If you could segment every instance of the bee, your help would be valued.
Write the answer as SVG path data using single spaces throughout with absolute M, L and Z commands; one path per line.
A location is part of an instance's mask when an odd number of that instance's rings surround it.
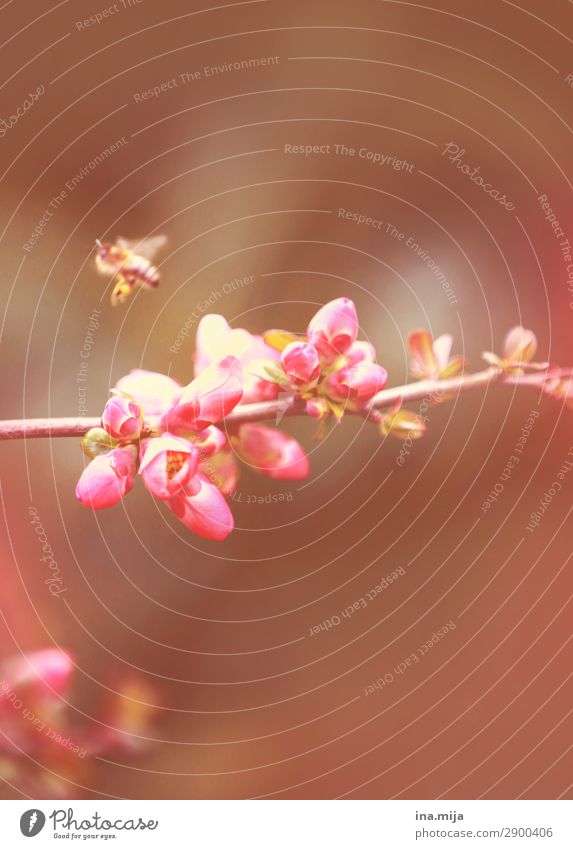
M 160 280 L 158 269 L 151 263 L 156 254 L 167 242 L 167 238 L 161 235 L 146 239 L 130 241 L 119 237 L 114 244 L 104 243 L 96 239 L 96 249 L 95 262 L 97 270 L 100 274 L 113 277 L 115 283 L 111 297 L 111 302 L 113 306 L 124 303 L 137 286 L 153 289 L 158 287 Z

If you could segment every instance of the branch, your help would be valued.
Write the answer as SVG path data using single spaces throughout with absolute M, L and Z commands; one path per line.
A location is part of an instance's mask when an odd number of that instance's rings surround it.
M 372 409 L 381 409 L 394 406 L 397 402 L 408 403 L 418 400 L 452 396 L 493 382 L 516 386 L 525 386 L 542 389 L 547 380 L 573 378 L 573 369 L 555 369 L 522 375 L 507 374 L 500 369 L 493 367 L 480 372 L 441 380 L 424 380 L 401 386 L 384 389 L 373 398 Z M 0 420 L 0 441 L 24 438 L 61 437 L 83 436 L 89 429 L 100 426 L 100 419 L 83 417 L 61 417 L 57 418 Z M 304 403 L 294 397 L 283 401 L 260 402 L 237 407 L 226 417 L 225 422 L 230 425 L 276 419 L 277 415 L 293 416 L 304 414 Z M 155 422 L 150 421 L 142 433 L 143 438 L 149 434 Z

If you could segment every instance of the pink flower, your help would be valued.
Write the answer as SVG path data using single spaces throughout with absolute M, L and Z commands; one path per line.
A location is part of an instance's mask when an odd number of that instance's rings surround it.
M 155 497 L 165 500 L 169 499 L 185 490 L 197 471 L 199 462 L 199 451 L 189 441 L 167 433 L 156 438 L 144 440 L 141 445 L 141 461 L 139 471 L 147 488 Z
M 232 440 L 241 458 L 258 471 L 272 478 L 286 480 L 298 480 L 306 478 L 309 473 L 309 462 L 304 450 L 295 439 L 275 429 L 260 424 L 246 424 L 241 426 L 238 437 Z
M 232 329 L 222 315 L 210 314 L 202 317 L 197 330 L 194 363 L 195 374 L 199 375 L 209 366 L 230 355 L 237 357 L 244 368 L 255 360 L 279 360 L 280 356 L 278 352 L 264 342 L 261 336 L 254 335 L 242 328 Z M 243 379 L 243 394 L 242 403 L 252 403 L 258 401 L 276 399 L 278 390 L 276 385 L 249 373 L 245 368 Z
M 321 371 L 319 355 L 313 344 L 297 341 L 287 345 L 282 352 L 281 363 L 287 377 L 292 385 L 299 388 L 312 388 L 317 384 Z
M 182 434 L 200 430 L 221 420 L 237 405 L 243 396 L 242 381 L 242 369 L 240 361 L 235 356 L 227 356 L 221 362 L 209 366 L 175 397 L 170 407 L 162 416 L 160 425 L 164 430 L 174 434 Z
M 115 389 L 135 399 L 141 406 L 145 417 L 159 416 L 164 410 L 170 406 L 175 395 L 181 391 L 181 385 L 175 380 L 164 374 L 136 369 L 118 380 Z
M 59 704 L 59 698 L 66 690 L 69 684 L 74 667 L 74 663 L 70 654 L 60 649 L 54 648 L 49 648 L 17 656 L 10 657 L 2 666 L 2 678 L 8 689 L 15 692 L 17 696 L 26 700 L 28 707 L 35 707 L 40 703 L 48 702 Z M 8 703 L 6 699 L 7 691 L 0 690 L 0 710 L 6 710 Z
M 308 325 L 307 333 L 309 341 L 313 344 L 326 362 L 332 362 L 339 356 L 346 353 L 350 347 L 356 340 L 358 333 L 358 321 L 355 305 L 350 299 L 343 297 L 330 302 L 320 308 Z
M 140 433 L 142 425 L 142 410 L 138 403 L 121 395 L 116 395 L 107 401 L 102 414 L 101 422 L 102 426 L 107 433 L 116 439 L 137 438 Z
M 124 448 L 116 448 L 108 453 L 95 457 L 84 470 L 78 482 L 76 489 L 76 496 L 81 503 L 94 509 L 101 509 L 112 506 L 120 501 L 133 487 L 136 469 L 136 450 L 132 445 Z
M 356 365 L 343 368 L 331 375 L 327 380 L 325 384 L 329 396 L 338 401 L 348 401 L 360 405 L 367 403 L 373 396 L 385 386 L 388 376 L 386 370 L 377 364 L 361 361 Z
M 168 501 L 168 505 L 184 525 L 199 536 L 216 541 L 224 540 L 234 528 L 234 519 L 225 499 L 217 487 L 211 483 L 203 474 L 199 473 L 194 478 L 188 494 L 181 494 Z

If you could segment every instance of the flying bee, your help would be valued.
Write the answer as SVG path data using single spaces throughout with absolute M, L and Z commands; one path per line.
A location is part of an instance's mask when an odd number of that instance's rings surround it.
M 96 239 L 96 252 L 95 261 L 97 270 L 100 274 L 113 277 L 115 283 L 111 297 L 112 305 L 124 303 L 136 287 L 155 288 L 159 285 L 160 279 L 158 269 L 151 263 L 156 254 L 167 242 L 167 238 L 162 235 L 142 240 L 127 240 L 119 237 L 114 244 L 104 243 Z

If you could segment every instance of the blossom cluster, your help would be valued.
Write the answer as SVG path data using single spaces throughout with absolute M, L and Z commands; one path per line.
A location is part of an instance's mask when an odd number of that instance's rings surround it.
M 279 400 L 296 403 L 308 416 L 319 421 L 318 440 L 347 413 L 359 414 L 379 426 L 381 434 L 406 439 L 418 438 L 425 433 L 424 417 L 403 408 L 399 399 L 384 414 L 377 408 L 389 375 L 376 361 L 376 352 L 371 342 L 359 339 L 359 326 L 355 304 L 344 296 L 322 306 L 310 321 L 304 336 L 281 330 L 270 330 L 259 337 L 242 328 L 231 328 L 222 315 L 204 315 L 197 331 L 193 381 L 184 386 L 167 374 L 136 369 L 118 380 L 102 413 L 101 426 L 88 431 L 81 444 L 90 461 L 77 484 L 76 496 L 84 505 L 98 510 L 120 502 L 133 487 L 137 473 L 150 493 L 165 504 L 188 529 L 209 540 L 224 540 L 235 526 L 226 498 L 235 492 L 239 474 L 238 459 L 273 479 L 299 480 L 309 476 L 309 459 L 299 442 L 278 428 L 254 422 L 236 423 L 230 413 L 252 403 Z M 457 376 L 465 366 L 462 357 L 451 357 L 453 338 L 446 333 L 434 340 L 428 330 L 416 330 L 408 336 L 411 374 L 419 380 L 438 381 Z M 502 358 L 488 352 L 482 356 L 499 372 L 522 373 L 524 368 L 544 368 L 530 363 L 537 347 L 534 334 L 518 326 L 508 333 Z

